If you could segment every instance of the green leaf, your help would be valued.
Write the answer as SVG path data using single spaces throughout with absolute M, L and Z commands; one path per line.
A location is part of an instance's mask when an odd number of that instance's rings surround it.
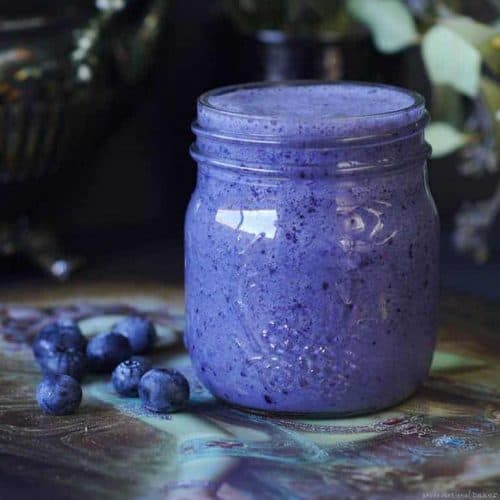
M 496 72 L 500 72 L 500 28 L 487 25 L 476 21 L 471 18 L 462 16 L 457 16 L 445 20 L 442 25 L 446 27 L 461 37 L 471 45 L 478 49 L 484 61 Z
M 384 53 L 393 53 L 405 48 L 417 42 L 418 38 L 418 33 L 413 19 L 407 7 L 399 0 L 347 0 L 347 7 L 350 14 L 357 20 L 366 26 L 372 33 L 377 49 Z
M 492 39 L 499 32 L 494 28 L 488 25 L 476 21 L 471 18 L 463 16 L 454 16 L 456 17 L 446 18 L 441 24 L 449 28 L 450 30 L 459 35 L 465 40 L 477 47 L 478 47 L 487 40 Z
M 447 155 L 459 149 L 470 140 L 469 136 L 459 131 L 449 124 L 442 122 L 436 122 L 431 124 L 426 128 L 425 137 L 432 147 L 432 158 L 438 158 Z
M 470 97 L 476 96 L 479 91 L 481 64 L 481 55 L 477 48 L 445 25 L 437 25 L 430 29 L 425 35 L 422 42 L 422 55 L 431 83 L 442 85 L 449 85 L 458 91 Z

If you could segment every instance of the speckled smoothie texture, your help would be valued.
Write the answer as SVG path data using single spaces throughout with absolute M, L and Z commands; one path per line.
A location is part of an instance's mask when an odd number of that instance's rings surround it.
M 436 338 L 438 290 L 438 217 L 427 186 L 425 162 L 428 152 L 422 133 L 427 117 L 421 97 L 398 88 L 375 85 L 296 83 L 244 86 L 216 90 L 200 98 L 195 132 L 198 138 L 191 152 L 198 161 L 198 182 L 187 212 L 185 236 L 186 266 L 186 344 L 199 377 L 214 395 L 233 404 L 257 410 L 288 413 L 345 415 L 373 411 L 395 404 L 411 395 L 428 373 Z

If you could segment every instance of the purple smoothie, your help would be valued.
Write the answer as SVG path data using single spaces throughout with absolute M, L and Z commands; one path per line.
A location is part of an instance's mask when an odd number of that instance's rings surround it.
M 438 218 L 426 181 L 427 148 L 422 133 L 428 116 L 420 96 L 394 87 L 350 83 L 336 84 L 300 83 L 260 84 L 218 89 L 199 98 L 198 117 L 194 130 L 198 138 L 191 152 L 198 161 L 198 182 L 187 212 L 185 238 L 186 264 L 186 344 L 199 377 L 214 395 L 233 404 L 261 411 L 342 415 L 378 410 L 407 398 L 427 375 L 436 339 L 438 288 Z

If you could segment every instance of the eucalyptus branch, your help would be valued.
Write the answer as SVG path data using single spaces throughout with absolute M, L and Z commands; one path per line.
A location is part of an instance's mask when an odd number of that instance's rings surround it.
M 370 31 L 375 45 L 380 52 L 388 54 L 398 52 L 419 44 L 429 79 L 433 89 L 432 115 L 433 121 L 426 134 L 436 157 L 460 151 L 461 162 L 457 169 L 461 175 L 490 175 L 497 172 L 500 147 L 500 121 L 497 116 L 500 105 L 500 50 L 498 46 L 500 31 L 493 23 L 496 19 L 491 15 L 492 26 L 478 22 L 464 14 L 471 4 L 461 0 L 266 0 L 221 0 L 243 30 L 278 29 L 293 35 L 322 33 L 326 31 L 346 32 L 360 23 Z M 487 233 L 500 210 L 500 183 L 494 197 L 475 205 L 467 205 L 456 218 L 455 241 L 459 251 L 471 251 L 479 262 L 487 253 Z M 490 6 L 500 14 L 500 0 L 484 0 Z M 485 68 L 498 78 L 486 78 Z

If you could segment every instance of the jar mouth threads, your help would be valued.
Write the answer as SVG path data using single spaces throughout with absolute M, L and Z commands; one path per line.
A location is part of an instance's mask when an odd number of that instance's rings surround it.
M 226 139 L 271 143 L 300 142 L 304 145 L 345 142 L 369 142 L 413 132 L 423 129 L 428 120 L 424 97 L 414 92 L 393 86 L 360 82 L 331 82 L 300 80 L 279 82 L 261 82 L 223 87 L 204 93 L 198 100 L 198 116 L 194 132 L 222 136 Z
M 338 174 L 385 170 L 413 165 L 421 167 L 430 154 L 430 148 L 424 137 L 424 129 L 429 119 L 424 100 L 420 95 L 402 88 L 384 85 L 352 82 L 288 81 L 284 82 L 264 82 L 224 87 L 207 92 L 199 98 L 197 120 L 191 125 L 197 140 L 191 148 L 191 155 L 199 162 L 210 166 L 283 177 L 294 177 L 302 169 L 309 169 L 311 175 L 318 175 L 317 166 L 324 167 L 326 177 Z
M 327 149 L 333 147 L 340 148 L 345 147 L 368 146 L 372 144 L 382 144 L 392 142 L 403 137 L 407 137 L 421 133 L 429 121 L 429 113 L 425 110 L 417 121 L 403 127 L 398 127 L 397 130 L 380 132 L 368 135 L 336 136 L 320 136 L 306 137 L 299 135 L 289 135 L 255 134 L 231 132 L 223 130 L 205 128 L 198 119 L 192 122 L 191 129 L 196 136 L 202 138 L 210 138 L 216 140 L 233 143 L 244 144 L 257 144 L 265 146 L 281 146 L 285 145 L 298 148 L 317 149 Z
M 340 175 L 367 174 L 385 172 L 415 168 L 421 168 L 423 163 L 430 155 L 431 147 L 424 143 L 421 154 L 406 156 L 403 164 L 399 158 L 386 158 L 368 161 L 357 161 L 343 160 L 335 162 L 329 162 L 314 164 L 310 162 L 306 165 L 281 163 L 279 167 L 273 166 L 259 162 L 251 162 L 228 158 L 222 158 L 215 156 L 211 156 L 199 149 L 195 143 L 190 148 L 191 157 L 198 162 L 200 166 L 208 165 L 212 168 L 226 169 L 254 175 L 286 179 L 293 178 L 301 178 L 305 180 L 310 180 L 310 176 L 317 176 L 317 170 L 322 170 L 321 177 L 332 177 Z

